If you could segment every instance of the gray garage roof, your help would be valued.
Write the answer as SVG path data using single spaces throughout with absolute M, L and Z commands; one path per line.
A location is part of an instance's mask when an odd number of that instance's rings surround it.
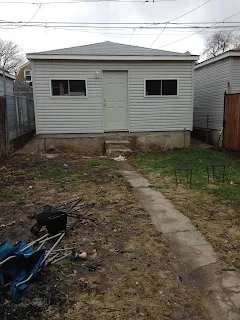
M 108 41 L 104 41 L 106 42 L 96 43 L 92 44 L 55 50 L 41 52 L 33 53 L 31 54 L 44 54 L 49 55 L 47 54 L 66 55 L 84 55 L 109 56 L 107 55 L 114 56 L 158 56 L 175 55 L 173 56 L 180 55 L 191 55 L 189 52 L 185 53 L 180 53 L 168 51 L 153 49 L 142 47 L 123 44 Z
M 85 59 L 102 60 L 104 56 L 109 60 L 126 60 L 130 58 L 130 60 L 138 60 L 142 58 L 144 60 L 150 59 L 151 60 L 164 60 L 164 58 L 178 60 L 197 60 L 198 56 L 193 56 L 188 52 L 184 53 L 180 53 L 147 48 L 136 46 L 121 44 L 108 41 L 87 45 L 80 46 L 61 49 L 42 52 L 32 53 L 27 54 L 27 58 L 31 60 L 38 59 Z
M 160 50 L 141 47 L 111 42 L 106 40 L 105 42 L 97 43 L 92 44 L 55 50 L 35 53 L 39 54 L 74 55 L 81 55 L 112 56 L 158 56 L 175 55 L 173 56 L 180 55 L 191 55 L 188 53 L 185 54 L 173 52 Z

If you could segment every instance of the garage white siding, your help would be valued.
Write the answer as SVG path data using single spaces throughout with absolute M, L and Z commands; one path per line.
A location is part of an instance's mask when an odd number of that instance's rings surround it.
M 231 68 L 232 72 L 232 78 L 231 87 L 232 93 L 240 93 L 240 57 L 233 57 L 231 58 L 232 66 Z
M 37 134 L 85 133 L 104 133 L 104 127 L 103 122 L 104 116 L 102 75 L 101 71 L 106 70 L 124 70 L 128 71 L 128 98 L 129 120 L 129 132 L 136 132 L 167 131 L 188 130 L 192 130 L 193 84 L 193 61 L 179 62 L 111 62 L 98 61 L 94 62 L 84 61 L 59 61 L 35 60 L 33 63 L 33 70 L 35 97 L 35 104 L 37 128 Z M 50 86 L 50 78 L 61 79 L 87 79 L 87 97 L 51 97 Z M 144 97 L 144 79 L 179 79 L 179 91 L 178 96 L 160 97 Z M 96 78 L 96 71 L 100 71 L 100 77 Z
M 231 63 L 230 58 L 227 58 L 202 67 L 198 67 L 195 69 L 194 92 L 194 103 L 193 124 L 194 128 L 207 128 L 207 114 L 209 114 L 209 129 L 215 129 L 220 130 L 223 125 L 224 103 L 224 94 L 228 89 L 228 80 L 231 84 Z

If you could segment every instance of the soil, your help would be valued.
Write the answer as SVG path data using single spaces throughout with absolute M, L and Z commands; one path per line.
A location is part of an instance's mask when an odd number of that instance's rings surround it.
M 75 261 L 65 260 L 45 268 L 36 280 L 23 292 L 20 303 L 14 304 L 11 300 L 10 292 L 5 292 L 0 295 L 0 319 L 79 319 L 90 320 L 124 319 L 199 320 L 209 319 L 202 297 L 196 288 L 183 284 L 177 272 L 179 267 L 163 235 L 156 231 L 150 220 L 130 186 L 125 182 L 111 161 L 103 159 L 83 159 L 78 155 L 61 154 L 51 160 L 41 156 L 14 155 L 0 165 L 0 242 L 9 241 L 14 243 L 20 240 L 30 241 L 34 238 L 29 231 L 32 223 L 27 216 L 38 211 L 44 204 L 60 204 L 81 197 L 86 201 L 97 203 L 90 213 L 91 220 L 87 220 L 66 236 L 61 243 L 60 247 L 76 246 L 78 250 L 86 249 L 91 250 L 96 249 L 98 254 L 95 258 Z M 13 222 L 12 226 L 3 226 Z M 62 164 L 68 165 L 65 169 Z

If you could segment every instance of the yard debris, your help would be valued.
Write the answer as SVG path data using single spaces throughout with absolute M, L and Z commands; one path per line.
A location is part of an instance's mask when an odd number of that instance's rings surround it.
M 74 247 L 70 248 L 56 249 L 59 244 L 65 235 L 79 224 L 81 220 L 89 211 L 94 205 L 94 203 L 81 203 L 82 199 L 78 199 L 56 207 L 48 205 L 44 206 L 42 211 L 30 217 L 31 218 L 37 221 L 30 230 L 37 235 L 43 226 L 46 226 L 48 232 L 39 238 L 27 244 L 23 241 L 18 242 L 16 245 L 6 242 L 0 244 L 0 290 L 10 287 L 14 301 L 18 303 L 20 296 L 20 292 L 26 288 L 30 280 L 36 277 L 39 272 L 45 267 L 50 264 L 55 263 L 70 256 L 74 261 L 78 258 L 84 259 L 88 256 L 88 251 L 84 251 L 76 252 Z M 54 240 L 52 247 L 48 249 L 43 248 L 50 240 Z M 76 220 L 68 225 L 67 224 L 68 216 Z M 1 225 L 0 227 L 5 227 L 6 225 Z M 65 253 L 65 252 L 71 250 L 71 252 Z M 38 245 L 37 249 L 33 248 Z M 14 222 L 7 225 L 13 224 Z
M 53 159 L 57 157 L 59 155 L 57 154 L 53 154 L 49 153 L 51 154 L 47 153 L 46 152 L 45 157 L 48 159 Z
M 118 157 L 113 158 L 113 160 L 118 161 L 126 161 L 127 159 L 123 156 L 119 155 Z
M 66 229 L 67 222 L 68 218 L 74 218 L 75 220 L 74 225 L 69 228 L 76 226 L 75 224 L 82 223 L 84 219 L 92 220 L 86 215 L 89 211 L 94 205 L 94 203 L 81 203 L 82 199 L 80 198 L 75 201 L 69 202 L 65 204 L 59 206 L 45 205 L 41 211 L 29 217 L 31 219 L 36 219 L 36 223 L 32 227 L 30 231 L 37 235 L 44 226 L 47 228 L 49 234 L 53 235 Z M 86 208 L 86 212 L 84 211 Z
M 12 221 L 12 222 L 6 224 L 2 224 L 1 223 L 0 228 L 4 228 L 12 225 L 16 223 L 16 221 Z
M 85 252 L 84 250 L 79 252 L 73 251 L 72 254 L 72 260 L 75 260 L 79 258 L 84 260 L 85 259 L 88 257 L 86 256 L 90 253 L 86 250 Z

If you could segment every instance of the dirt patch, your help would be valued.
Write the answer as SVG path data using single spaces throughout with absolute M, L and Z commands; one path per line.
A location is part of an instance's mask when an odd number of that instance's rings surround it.
M 61 243 L 61 247 L 74 245 L 80 249 L 97 249 L 98 255 L 94 260 L 78 261 L 74 262 L 67 260 L 45 269 L 38 280 L 31 284 L 22 297 L 20 304 L 14 305 L 7 293 L 0 295 L 0 318 L 9 320 L 16 319 L 82 319 L 86 320 L 103 319 L 164 319 L 201 320 L 208 319 L 201 297 L 197 289 L 183 284 L 180 280 L 176 271 L 178 267 L 162 234 L 156 231 L 146 213 L 141 206 L 138 199 L 130 186 L 126 184 L 113 163 L 107 160 L 91 159 L 83 159 L 76 155 L 60 155 L 53 160 L 35 156 L 14 156 L 0 166 L 5 166 L 4 173 L 1 179 L 0 225 L 15 221 L 14 225 L 0 229 L 0 242 L 7 241 L 15 242 L 23 239 L 27 241 L 32 239 L 29 230 L 31 223 L 27 217 L 28 214 L 35 212 L 45 203 L 56 204 L 82 197 L 87 201 L 93 201 L 97 204 L 91 212 L 92 221 L 80 226 L 67 236 Z

